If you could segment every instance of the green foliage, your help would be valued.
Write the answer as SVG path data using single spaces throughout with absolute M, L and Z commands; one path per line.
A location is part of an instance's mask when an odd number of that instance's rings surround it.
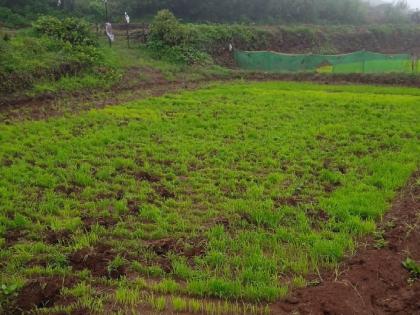
M 267 45 L 267 32 L 254 28 L 241 25 L 218 25 L 196 24 L 182 24 L 169 10 L 163 10 L 158 12 L 151 26 L 147 44 L 149 48 L 157 58 L 165 58 L 176 63 L 197 64 L 205 64 L 211 62 L 211 56 L 216 56 L 222 54 L 227 51 L 229 44 L 232 44 L 239 48 L 251 49 Z
M 402 263 L 404 267 L 405 268 L 406 268 L 414 278 L 419 278 L 420 276 L 420 265 L 410 258 L 408 258 Z
M 61 20 L 55 17 L 49 16 L 43 16 L 38 19 L 33 25 L 34 30 L 40 34 L 45 35 L 64 42 L 72 45 L 89 46 L 93 46 L 96 44 L 90 31 L 88 23 L 82 20 L 77 19 L 73 18 L 68 18 Z
M 189 0 L 180 1 L 176 0 L 155 0 L 144 2 L 133 0 L 128 0 L 119 5 L 115 4 L 115 9 L 122 11 L 128 7 L 134 17 L 143 17 L 153 15 L 162 8 L 168 8 L 178 16 L 186 20 L 191 21 L 234 22 L 255 22 L 276 24 L 281 23 L 328 23 L 357 24 L 374 20 L 376 22 L 388 22 L 392 21 L 403 22 L 408 20 L 405 8 L 396 4 L 386 4 L 377 9 L 371 7 L 365 0 L 314 0 L 310 1 L 304 0 L 212 0 L 205 1 Z
M 186 32 L 185 28 L 169 10 L 163 10 L 158 12 L 150 28 L 150 33 L 149 37 L 152 42 L 160 42 L 164 45 L 171 46 L 178 46 L 184 44 L 186 40 Z
M 14 12 L 9 8 L 0 6 L 0 24 L 3 24 L 8 27 L 19 27 L 28 25 L 28 21 L 22 16 L 21 15 Z
M 210 61 L 209 56 L 199 50 L 192 45 L 188 35 L 187 28 L 177 20 L 177 19 L 169 10 L 163 10 L 158 12 L 151 26 L 148 41 L 148 46 L 157 58 L 165 58 L 176 63 L 195 64 L 206 63 Z
M 165 297 L 155 297 L 152 295 L 148 300 L 150 305 L 154 311 L 161 312 L 165 310 L 166 308 L 166 301 Z
M 172 300 L 172 308 L 173 308 L 175 312 L 184 312 L 188 310 L 188 307 L 187 300 L 184 299 L 179 297 L 173 297 Z
M 5 296 L 7 297 L 13 294 L 17 291 L 19 287 L 18 284 L 14 284 L 16 283 L 8 285 L 4 284 L 3 283 L 0 287 L 0 296 Z
M 133 19 L 147 19 L 163 8 L 169 9 L 178 16 L 189 21 L 238 22 L 246 23 L 255 22 L 276 24 L 283 23 L 326 23 L 357 24 L 369 22 L 380 22 L 384 23 L 395 22 L 409 22 L 409 17 L 405 7 L 399 2 L 384 4 L 379 8 L 373 8 L 364 0 L 342 0 L 338 1 L 324 0 L 227 0 L 223 1 L 219 0 L 198 1 L 194 0 L 151 0 L 147 1 L 129 0 L 122 1 L 108 1 L 110 16 L 116 21 L 122 21 L 122 12 L 128 11 Z M 17 14 L 31 20 L 42 14 L 61 16 L 69 15 L 83 17 L 95 23 L 104 21 L 104 6 L 102 0 L 63 0 L 61 7 L 57 8 L 57 2 L 53 0 L 35 0 L 29 1 L 13 0 L 1 0 L 0 5 L 12 10 L 13 14 Z
M 117 62 L 113 59 L 115 54 L 106 48 L 99 47 L 90 30 L 89 24 L 82 20 L 71 18 L 60 20 L 54 17 L 43 16 L 33 23 L 33 29 L 25 32 L 21 32 L 6 41 L 0 40 L 0 93 L 8 94 L 21 90 L 29 90 L 35 86 L 34 92 L 52 92 L 60 89 L 70 91 L 79 88 L 105 86 L 118 80 L 119 76 L 116 70 Z

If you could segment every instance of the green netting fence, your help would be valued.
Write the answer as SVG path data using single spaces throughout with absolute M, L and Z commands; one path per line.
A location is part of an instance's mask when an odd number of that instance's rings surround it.
M 302 54 L 285 54 L 266 51 L 235 51 L 235 60 L 237 64 L 241 69 L 258 71 L 273 72 L 308 72 L 331 73 L 419 73 L 420 67 L 416 59 L 409 54 L 395 54 L 391 55 L 365 51 L 360 51 L 352 53 L 339 55 L 324 55 Z

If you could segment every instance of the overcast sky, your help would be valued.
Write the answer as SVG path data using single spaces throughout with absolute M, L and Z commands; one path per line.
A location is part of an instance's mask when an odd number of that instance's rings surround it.
M 408 0 L 408 2 L 411 8 L 415 8 L 420 9 L 420 0 Z M 392 0 L 388 0 L 389 2 L 393 2 Z
M 413 8 L 417 8 L 420 9 L 420 0 L 408 0 L 409 5 Z
M 418 9 L 420 9 L 420 0 L 408 0 L 408 4 L 409 4 L 411 8 Z M 394 0 L 385 0 L 383 1 L 392 2 L 397 2 Z

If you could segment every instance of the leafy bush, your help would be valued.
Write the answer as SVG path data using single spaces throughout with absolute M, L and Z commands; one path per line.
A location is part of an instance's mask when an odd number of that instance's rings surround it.
M 26 20 L 20 15 L 13 12 L 13 11 L 6 7 L 0 7 L 0 24 L 4 24 L 5 26 L 12 27 L 17 27 L 24 26 L 28 24 Z
M 97 44 L 94 40 L 89 28 L 89 24 L 82 20 L 74 18 L 67 18 L 63 20 L 59 20 L 58 18 L 49 16 L 42 16 L 32 25 L 37 33 L 48 36 L 61 41 L 67 42 L 73 45 L 86 46 L 93 46 Z
M 157 58 L 165 58 L 178 63 L 194 64 L 211 62 L 211 56 L 216 58 L 228 52 L 229 44 L 233 44 L 235 47 L 243 49 L 254 49 L 266 45 L 268 41 L 267 32 L 256 28 L 242 25 L 193 24 L 182 24 L 169 10 L 163 10 L 158 12 L 151 26 L 148 42 L 148 46 L 154 53 Z
M 186 41 L 186 30 L 184 26 L 179 21 L 169 10 L 160 10 L 157 14 L 151 26 L 150 31 L 150 40 L 153 42 L 160 42 L 165 45 L 172 47 L 184 44 Z
M 204 64 L 211 63 L 211 59 L 209 55 L 191 46 L 185 44 L 177 46 L 168 46 L 158 41 L 151 41 L 148 43 L 148 47 L 152 52 L 154 57 L 158 59 L 166 59 L 171 61 L 171 62 L 183 64 Z
M 98 48 L 90 32 L 88 24 L 81 20 L 70 18 L 62 20 L 52 17 L 41 17 L 34 24 L 34 29 L 19 33 L 8 41 L 0 40 L 0 93 L 6 94 L 25 89 L 31 89 L 37 81 L 58 81 L 63 77 L 84 74 L 94 69 L 98 73 L 108 76 L 112 67 L 107 60 L 104 50 Z
M 185 25 L 181 24 L 177 18 L 168 10 L 163 10 L 158 12 L 151 26 L 148 42 L 148 47 L 154 54 L 154 56 L 160 59 L 165 58 L 177 63 L 194 64 L 210 63 L 211 59 L 206 53 L 199 50 L 193 45 L 190 37 L 190 33 Z

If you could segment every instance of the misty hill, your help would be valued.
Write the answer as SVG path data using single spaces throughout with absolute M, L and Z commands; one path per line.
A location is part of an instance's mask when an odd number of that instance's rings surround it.
M 372 6 L 384 4 L 384 0 L 248 0 L 209 0 L 205 1 L 189 0 L 150 0 L 146 1 L 130 0 L 108 0 L 109 19 L 113 22 L 123 22 L 123 14 L 127 10 L 134 21 L 144 20 L 149 21 L 160 9 L 168 9 L 185 21 L 196 22 L 217 22 L 228 23 L 237 22 L 244 23 L 277 24 L 301 23 L 310 24 L 361 24 L 373 22 L 386 23 L 395 23 L 407 20 L 402 6 L 389 3 L 385 11 L 377 12 Z M 93 22 L 103 23 L 105 19 L 105 12 L 103 0 L 62 0 L 59 8 L 56 0 L 33 0 L 29 2 L 20 0 L 0 0 L 0 24 L 22 24 L 22 17 L 33 20 L 38 16 L 46 14 L 60 16 L 67 15 L 83 17 Z

